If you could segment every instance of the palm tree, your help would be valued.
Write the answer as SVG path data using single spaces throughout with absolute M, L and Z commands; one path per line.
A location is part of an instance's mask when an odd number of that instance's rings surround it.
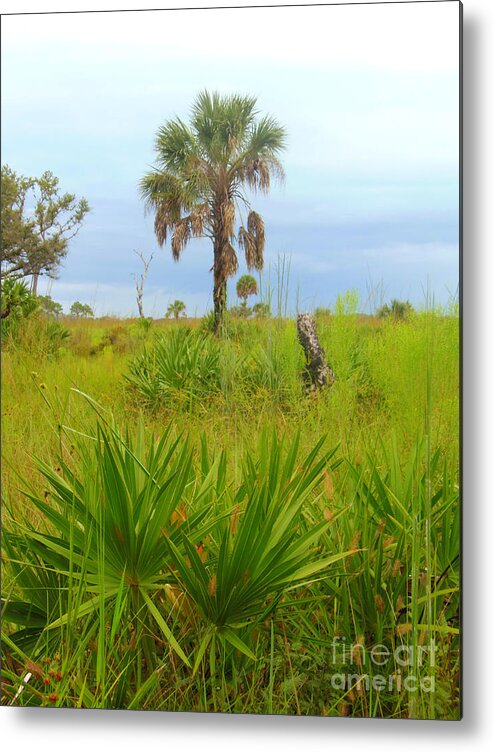
M 236 289 L 237 295 L 242 301 L 242 305 L 245 309 L 247 305 L 247 300 L 248 296 L 253 295 L 257 295 L 257 283 L 254 277 L 250 275 L 242 275 L 237 282 Z
M 174 260 L 178 261 L 185 246 L 192 237 L 209 237 L 213 244 L 213 275 L 214 329 L 218 332 L 226 305 L 226 282 L 238 270 L 238 259 L 233 243 L 244 249 L 248 269 L 263 269 L 264 223 L 260 215 L 251 209 L 244 190 L 268 192 L 272 176 L 283 177 L 283 170 L 278 156 L 285 146 L 286 130 L 270 116 L 257 117 L 256 97 L 234 95 L 228 96 L 202 91 L 192 107 L 190 126 L 179 119 L 170 120 L 158 129 L 155 145 L 157 165 L 141 179 L 140 186 L 141 194 L 148 208 L 155 212 L 154 228 L 158 242 L 162 247 L 171 231 L 171 249 Z M 247 214 L 246 221 L 235 231 L 237 211 L 242 221 L 243 209 Z
M 169 305 L 166 314 L 167 318 L 173 315 L 177 322 L 181 313 L 185 312 L 186 306 L 184 302 L 179 300 L 175 300 L 174 302 Z

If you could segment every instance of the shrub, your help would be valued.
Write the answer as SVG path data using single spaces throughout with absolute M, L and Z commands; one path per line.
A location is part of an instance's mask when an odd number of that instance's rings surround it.
M 30 293 L 28 285 L 22 281 L 7 278 L 2 282 L 1 291 L 1 307 L 2 339 L 5 337 L 15 338 L 19 331 L 22 321 L 25 320 L 35 312 L 38 308 L 37 299 Z
M 149 406 L 164 405 L 178 399 L 186 397 L 193 401 L 219 391 L 220 387 L 219 346 L 213 338 L 197 336 L 190 328 L 180 327 L 156 338 L 152 346 L 134 358 L 129 365 L 129 372 L 125 377 L 127 381 L 139 395 L 143 397 Z
M 140 335 L 145 337 L 147 336 L 151 328 L 153 321 L 152 317 L 142 317 L 137 320 L 135 326 Z
M 266 318 L 270 316 L 270 307 L 268 303 L 258 302 L 253 306 L 252 311 L 256 317 L 262 318 Z
M 39 461 L 39 468 L 50 491 L 42 497 L 27 492 L 31 502 L 50 524 L 53 535 L 40 532 L 29 524 L 22 534 L 4 530 L 5 547 L 16 578 L 16 584 L 26 601 L 7 599 L 3 609 L 3 619 L 18 625 L 29 624 L 29 628 L 19 630 L 12 635 L 12 642 L 24 650 L 36 648 L 43 636 L 46 644 L 60 637 L 61 631 L 77 629 L 77 623 L 93 624 L 97 620 L 104 631 L 107 613 L 114 633 L 117 629 L 128 642 L 133 631 L 142 643 L 139 649 L 148 662 L 148 670 L 155 667 L 156 656 L 149 651 L 149 642 L 157 630 L 183 660 L 187 660 L 156 604 L 156 591 L 166 583 L 163 571 L 168 556 L 168 535 L 179 545 L 177 531 L 183 516 L 175 512 L 183 505 L 188 537 L 192 543 L 198 542 L 197 526 L 209 511 L 210 498 L 206 492 L 209 479 L 203 484 L 194 485 L 190 444 L 185 440 L 176 443 L 169 427 L 156 445 L 153 440 L 146 444 L 142 425 L 134 442 L 107 424 L 99 423 L 92 439 L 77 442 L 80 466 L 73 471 L 60 456 L 57 471 Z M 140 673 L 138 659 L 133 670 Z
M 392 318 L 395 320 L 403 320 L 409 317 L 414 311 L 413 307 L 409 301 L 400 301 L 396 299 L 393 299 L 390 305 L 386 304 L 379 308 L 376 315 L 380 318 Z
M 334 311 L 335 315 L 351 315 L 356 313 L 359 305 L 359 294 L 357 290 L 352 289 L 347 291 L 344 295 L 339 294 L 336 302 Z
M 318 318 L 327 318 L 331 317 L 332 314 L 330 309 L 325 307 L 317 307 L 314 312 L 317 319 Z
M 5 641 L 11 652 L 25 664 L 62 650 L 70 657 L 77 655 L 77 667 L 66 690 L 65 701 L 101 707 L 134 707 L 166 664 L 172 663 L 174 681 L 180 676 L 188 679 L 201 668 L 215 681 L 216 653 L 227 655 L 240 666 L 243 659 L 255 659 L 254 631 L 274 612 L 288 606 L 281 601 L 286 592 L 328 576 L 328 568 L 354 551 L 328 551 L 324 540 L 331 523 L 321 510 L 313 509 L 306 519 L 306 507 L 319 493 L 328 469 L 335 469 L 334 451 L 322 453 L 323 438 L 300 457 L 298 436 L 290 442 L 263 434 L 258 447 L 248 451 L 236 484 L 227 483 L 227 456 L 209 456 L 205 435 L 202 439 L 199 466 L 194 465 L 192 448 L 187 438 L 174 436 L 171 424 L 158 441 L 146 435 L 141 424 L 133 441 L 128 430 L 120 431 L 100 417 L 95 430 L 69 436 L 76 444 L 76 455 L 69 465 L 59 456 L 56 470 L 40 461 L 37 465 L 44 479 L 44 492 L 26 491 L 26 496 L 49 525 L 49 533 L 25 520 L 20 533 L 18 520 L 9 519 L 3 530 L 5 556 L 15 588 L 15 597 L 7 586 L 2 601 L 2 621 L 13 626 Z M 22 697 L 36 698 L 36 690 L 26 686 Z M 264 641 L 265 656 L 270 644 Z
M 239 306 L 234 306 L 229 309 L 228 313 L 232 316 L 238 318 L 248 318 L 253 310 L 245 305 L 241 305 Z
M 60 349 L 71 336 L 69 330 L 57 321 L 47 321 L 44 327 L 44 331 L 47 342 L 47 354 L 52 356 L 57 355 Z
M 270 401 L 288 408 L 300 399 L 301 382 L 300 377 L 302 352 L 292 346 L 293 331 L 289 329 L 282 332 L 276 337 L 269 337 L 265 343 L 259 342 L 251 351 L 245 361 L 242 374 L 244 388 L 251 397 L 261 396 L 267 397 Z

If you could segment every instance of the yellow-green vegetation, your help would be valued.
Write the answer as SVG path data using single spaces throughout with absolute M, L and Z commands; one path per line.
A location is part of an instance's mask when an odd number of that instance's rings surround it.
M 71 336 L 55 334 L 48 318 L 30 317 L 4 344 L 2 371 L 3 423 L 3 702 L 8 704 L 450 719 L 459 717 L 459 657 L 458 316 L 437 310 L 411 314 L 403 319 L 340 313 L 317 315 L 318 334 L 337 379 L 332 388 L 307 397 L 302 380 L 303 357 L 293 319 L 226 319 L 221 337 L 213 337 L 206 321 L 77 320 L 66 318 L 56 323 Z

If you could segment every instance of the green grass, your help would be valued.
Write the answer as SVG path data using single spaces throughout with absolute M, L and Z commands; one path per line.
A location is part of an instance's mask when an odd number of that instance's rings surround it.
M 356 314 L 318 315 L 318 331 L 337 380 L 331 390 L 306 398 L 301 377 L 303 359 L 292 319 L 230 320 L 221 341 L 209 339 L 198 321 L 187 321 L 184 335 L 174 322 L 154 322 L 149 329 L 134 320 L 62 321 L 72 336 L 54 341 L 43 320 L 28 320 L 15 341 L 5 341 L 2 357 L 3 421 L 3 702 L 7 704 L 454 719 L 459 715 L 459 662 L 458 317 L 430 310 L 401 321 L 381 320 Z

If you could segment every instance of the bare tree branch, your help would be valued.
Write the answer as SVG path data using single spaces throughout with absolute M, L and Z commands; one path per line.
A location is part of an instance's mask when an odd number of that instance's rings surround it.
M 137 297 L 137 304 L 140 318 L 144 318 L 143 305 L 143 289 L 147 277 L 150 264 L 153 258 L 154 254 L 152 254 L 147 261 L 142 252 L 134 250 L 134 252 L 141 260 L 144 266 L 144 269 L 139 279 L 135 273 L 131 274 L 135 282 Z

